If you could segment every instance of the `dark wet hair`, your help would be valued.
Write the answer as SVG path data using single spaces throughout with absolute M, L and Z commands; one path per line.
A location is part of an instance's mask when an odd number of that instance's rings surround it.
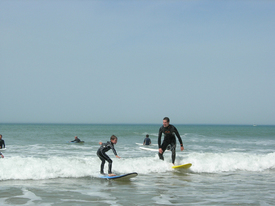
M 118 138 L 114 135 L 113 134 L 110 138 L 110 140 L 114 140 Z
M 147 134 L 146 137 L 149 137 L 149 134 Z
M 164 117 L 163 120 L 166 120 L 169 124 L 170 120 L 168 117 L 167 117 Z

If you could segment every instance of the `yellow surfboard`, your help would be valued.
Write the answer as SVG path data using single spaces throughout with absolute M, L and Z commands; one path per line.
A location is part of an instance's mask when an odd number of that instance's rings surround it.
M 171 167 L 174 169 L 187 169 L 191 167 L 193 165 L 190 163 L 188 163 L 186 164 L 174 166 Z

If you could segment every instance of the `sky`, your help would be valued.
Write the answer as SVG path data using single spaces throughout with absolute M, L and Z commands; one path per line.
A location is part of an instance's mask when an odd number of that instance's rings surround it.
M 242 124 L 275 125 L 275 1 L 267 0 L 258 1 L 238 0 L 227 1 L 183 0 L 149 0 L 130 1 L 94 0 L 40 0 L 0 0 L 0 123 L 97 123 L 162 124 L 163 117 L 169 116 L 171 124 Z

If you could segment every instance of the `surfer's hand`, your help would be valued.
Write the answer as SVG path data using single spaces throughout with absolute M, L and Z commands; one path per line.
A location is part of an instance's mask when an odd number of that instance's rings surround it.
M 100 145 L 102 145 L 102 142 L 99 142 Z
M 118 158 L 122 158 L 117 155 L 116 156 Z
M 182 147 L 181 145 L 181 151 L 185 150 L 184 149 L 183 145 Z
M 162 154 L 163 152 L 162 148 L 159 148 L 159 153 Z

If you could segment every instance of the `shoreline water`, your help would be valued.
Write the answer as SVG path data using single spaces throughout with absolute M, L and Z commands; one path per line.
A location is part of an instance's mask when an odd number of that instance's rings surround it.
M 52 124 L 48 125 L 14 124 L 4 125 L 0 123 L 0 131 L 6 143 L 5 159 L 0 159 L 0 205 L 72 205 L 190 205 L 194 204 L 205 205 L 274 205 L 275 183 L 275 151 L 275 127 L 269 126 L 221 126 L 175 125 L 179 131 L 186 149 L 182 153 L 177 145 L 176 164 L 192 163 L 190 170 L 179 172 L 171 169 L 171 154 L 167 150 L 164 155 L 165 161 L 159 160 L 157 153 L 141 150 L 136 143 L 142 142 L 146 134 L 149 134 L 153 144 L 150 148 L 157 148 L 158 129 L 162 125 L 128 125 L 116 124 L 106 125 Z M 100 141 L 107 141 L 114 132 L 118 137 L 118 142 L 115 147 L 121 159 L 116 159 L 110 150 L 108 154 L 113 160 L 113 171 L 118 174 L 133 172 L 138 172 L 138 176 L 127 182 L 109 181 L 98 178 L 100 162 L 96 154 Z M 68 141 L 73 139 L 76 134 L 85 144 L 69 144 Z

